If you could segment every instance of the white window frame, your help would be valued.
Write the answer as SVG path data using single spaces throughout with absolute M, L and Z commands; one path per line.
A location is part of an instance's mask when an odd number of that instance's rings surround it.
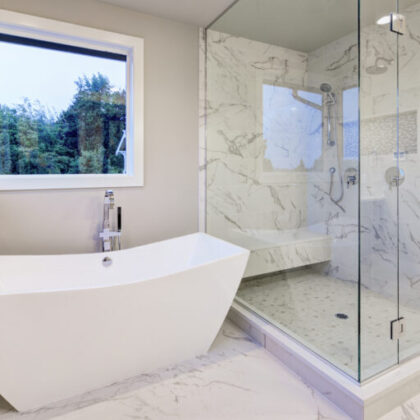
M 0 10 L 0 32 L 7 34 L 75 46 L 127 55 L 126 124 L 127 141 L 126 145 L 127 155 L 127 174 L 98 174 L 22 175 L 0 175 L 0 190 L 66 189 L 79 188 L 134 187 L 144 186 L 144 42 L 142 38 L 121 34 L 29 15 L 4 10 Z

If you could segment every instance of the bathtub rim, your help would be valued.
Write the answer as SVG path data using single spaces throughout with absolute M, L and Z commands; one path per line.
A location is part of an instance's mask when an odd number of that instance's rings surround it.
M 182 273 L 206 267 L 213 264 L 246 255 L 247 254 L 249 259 L 250 250 L 244 248 L 225 240 L 216 237 L 203 232 L 196 232 L 189 234 L 175 237 L 145 244 L 125 249 L 108 252 L 76 253 L 72 254 L 34 254 L 12 255 L 0 255 L 0 260 L 3 258 L 11 258 L 16 259 L 21 258 L 48 258 L 81 256 L 92 257 L 97 255 L 100 263 L 104 257 L 118 253 L 123 253 L 129 250 L 134 250 L 140 248 L 184 238 L 196 236 L 198 238 L 203 237 L 227 244 L 232 249 L 232 253 L 228 255 L 208 261 L 195 264 L 183 269 L 178 269 L 162 275 L 155 275 L 137 279 L 133 281 L 108 284 L 100 284 L 89 286 L 79 287 L 46 288 L 38 290 L 32 290 L 8 291 L 7 286 L 3 286 L 0 278 L 0 298 L 7 296 L 20 296 L 34 294 L 45 294 L 58 293 L 79 292 L 91 290 L 98 290 L 116 287 L 123 287 L 168 277 Z

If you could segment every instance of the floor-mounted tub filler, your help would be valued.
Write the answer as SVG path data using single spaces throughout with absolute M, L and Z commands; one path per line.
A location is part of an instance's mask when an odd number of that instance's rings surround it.
M 199 233 L 112 253 L 47 256 L 1 256 L 0 301 L 0 394 L 19 411 L 33 409 L 161 367 L 188 359 L 207 352 L 230 308 L 247 263 L 249 251 L 205 234 Z

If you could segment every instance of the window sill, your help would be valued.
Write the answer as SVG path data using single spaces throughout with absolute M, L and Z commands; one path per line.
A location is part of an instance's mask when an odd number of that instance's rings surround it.
M 144 185 L 140 176 L 117 174 L 100 175 L 92 174 L 79 174 L 77 175 L 0 175 L 0 191 L 25 190 L 69 189 L 102 188 L 133 187 L 140 187 Z

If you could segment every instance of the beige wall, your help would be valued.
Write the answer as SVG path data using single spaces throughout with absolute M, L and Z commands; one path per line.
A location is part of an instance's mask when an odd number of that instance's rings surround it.
M 123 246 L 128 247 L 196 231 L 198 225 L 198 31 L 196 27 L 138 13 L 91 0 L 0 0 L 0 8 L 41 16 L 141 37 L 145 39 L 145 187 L 115 189 L 117 203 L 123 207 Z M 103 189 L 0 192 L 0 253 L 54 253 L 91 251 L 97 249 L 97 234 L 102 218 Z

